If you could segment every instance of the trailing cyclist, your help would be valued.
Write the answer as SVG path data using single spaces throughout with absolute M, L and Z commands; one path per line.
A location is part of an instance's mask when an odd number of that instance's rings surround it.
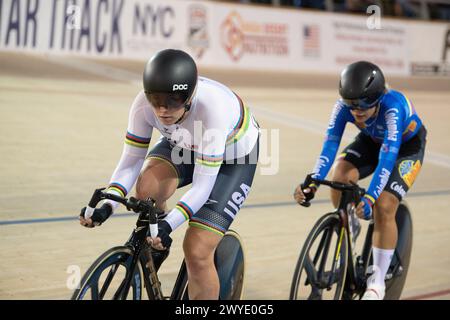
M 221 83 L 199 76 L 195 62 L 186 52 L 169 49 L 157 52 L 147 63 L 143 75 L 143 89 L 137 95 L 130 109 L 128 125 L 122 156 L 111 178 L 108 191 L 124 197 L 136 185 L 136 197 L 140 199 L 153 199 L 161 213 L 158 225 L 158 237 L 148 239 L 155 251 L 155 265 L 159 266 L 167 255 L 172 241 L 170 234 L 188 219 L 190 223 L 185 235 L 183 246 L 188 274 L 190 299 L 217 299 L 219 295 L 219 282 L 214 263 L 214 250 L 227 230 L 249 194 L 256 168 L 258 153 L 259 127 L 249 109 L 235 93 Z M 83 226 L 93 227 L 102 223 L 111 215 L 118 204 L 107 199 L 101 208 L 95 210 L 91 219 L 85 219 L 83 208 L 80 222 Z M 173 210 L 168 210 L 166 201 L 173 195 L 176 189 L 190 184 L 193 186 L 181 197 Z M 154 127 L 162 136 L 152 149 L 147 153 Z
M 423 163 L 427 132 L 411 102 L 403 93 L 387 88 L 383 74 L 379 67 L 369 62 L 360 61 L 348 65 L 341 74 L 339 88 L 341 98 L 335 104 L 326 134 L 322 150 L 314 169 L 314 177 L 321 179 L 326 177 L 334 161 L 347 122 L 354 123 L 360 131 L 352 143 L 343 150 L 333 167 L 332 180 L 345 183 L 356 182 L 374 173 L 367 192 L 357 207 L 357 216 L 367 220 L 374 219 L 373 248 L 373 274 L 367 279 L 367 289 L 362 298 L 366 300 L 383 300 L 385 293 L 385 279 L 397 242 L 397 228 L 395 215 L 400 202 L 412 186 Z M 314 196 L 318 186 L 312 184 L 307 186 L 302 184 L 295 189 L 294 198 L 299 203 L 311 200 Z M 340 191 L 331 190 L 331 201 L 336 208 L 339 203 Z

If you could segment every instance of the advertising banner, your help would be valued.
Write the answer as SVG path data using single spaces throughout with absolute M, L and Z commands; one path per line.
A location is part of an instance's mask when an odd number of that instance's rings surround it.
M 143 59 L 159 49 L 170 47 L 184 48 L 186 39 L 186 18 L 185 9 L 187 4 L 182 1 L 155 0 L 149 1 L 101 0 L 7 0 L 0 2 L 0 50 L 47 52 L 58 54 L 66 54 L 85 55 L 99 57 L 135 59 Z
M 448 75 L 448 62 L 450 58 L 450 30 L 448 24 L 398 20 L 382 18 L 378 27 L 372 28 L 368 22 L 373 17 L 285 9 L 207 1 L 150 0 L 1 0 L 0 5 L 0 51 L 48 53 L 61 55 L 65 54 L 103 58 L 146 60 L 157 51 L 166 48 L 177 48 L 188 51 L 201 66 L 229 69 L 328 73 L 338 73 L 347 64 L 357 60 L 368 60 L 380 65 L 387 74 L 399 75 L 420 74 Z
M 450 77 L 450 24 L 438 23 L 418 23 L 410 26 L 412 34 L 414 35 L 412 43 L 411 60 L 411 75 L 440 76 Z

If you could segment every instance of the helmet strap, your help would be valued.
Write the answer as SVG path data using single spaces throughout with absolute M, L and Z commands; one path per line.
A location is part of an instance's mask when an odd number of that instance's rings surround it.
M 197 84 L 192 95 L 189 100 L 187 100 L 185 105 L 184 108 L 184 112 L 182 116 L 174 123 L 177 124 L 183 120 L 186 113 L 187 112 L 190 110 L 193 99 L 196 93 L 197 88 Z
M 189 107 L 187 106 L 184 107 L 184 111 L 182 115 L 175 123 L 176 124 L 177 124 L 183 120 L 185 115 L 188 110 L 189 112 L 190 106 L 189 104 Z
M 376 110 L 374 114 L 374 117 L 377 117 L 380 109 L 380 102 L 378 102 L 376 106 Z

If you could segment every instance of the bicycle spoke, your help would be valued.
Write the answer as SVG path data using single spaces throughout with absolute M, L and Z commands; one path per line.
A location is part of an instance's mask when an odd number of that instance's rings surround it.
M 97 284 L 91 287 L 91 299 L 94 300 L 98 300 L 99 297 L 98 292 L 98 284 Z
M 322 280 L 325 267 L 326 267 L 326 263 L 328 256 L 329 249 L 330 247 L 333 230 L 330 230 L 330 228 L 327 228 L 325 244 L 325 247 L 322 254 L 322 260 L 321 258 L 319 269 L 317 273 L 318 273 L 318 281 L 323 282 Z
M 119 287 L 115 293 L 113 297 L 113 300 L 117 300 L 122 298 L 123 297 L 122 292 L 126 282 L 127 278 L 126 276 L 122 281 Z
M 319 244 L 315 255 L 313 261 L 314 265 L 316 265 L 320 256 L 322 250 L 327 234 L 325 231 L 322 235 L 321 239 Z
M 117 271 L 120 264 L 116 264 L 112 266 L 104 283 L 100 291 L 100 299 L 103 299 L 106 292 L 113 278 Z
M 305 270 L 307 275 L 307 279 L 305 281 L 305 285 L 308 285 L 308 281 L 312 286 L 316 286 L 316 285 L 318 281 L 317 276 L 317 272 L 315 269 L 315 267 L 309 256 L 307 255 L 305 258 Z

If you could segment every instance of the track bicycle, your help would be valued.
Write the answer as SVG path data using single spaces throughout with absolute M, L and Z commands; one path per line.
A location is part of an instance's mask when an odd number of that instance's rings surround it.
M 304 244 L 297 262 L 291 285 L 290 300 L 323 300 L 327 299 L 340 300 L 360 299 L 365 292 L 367 279 L 370 275 L 372 262 L 372 238 L 374 226 L 373 219 L 369 224 L 360 255 L 356 248 L 352 219 L 356 219 L 356 206 L 366 191 L 355 183 L 347 184 L 332 181 L 315 179 L 310 173 L 305 180 L 305 185 L 309 185 L 314 182 L 319 185 L 325 185 L 342 192 L 339 206 L 335 211 L 325 214 L 315 223 Z M 386 289 L 385 300 L 394 300 L 399 299 L 405 283 L 410 260 L 412 245 L 412 221 L 410 212 L 405 203 L 401 202 L 396 214 L 396 220 L 398 228 L 398 241 L 393 258 L 386 276 Z M 305 202 L 301 204 L 306 207 L 310 206 L 311 202 Z
M 92 212 L 101 200 L 108 199 L 121 203 L 129 210 L 138 214 L 136 225 L 128 240 L 124 245 L 111 248 L 98 257 L 82 277 L 79 287 L 73 293 L 72 300 L 104 300 L 108 299 L 117 300 L 142 300 L 144 289 L 149 300 L 163 300 L 167 299 L 188 300 L 188 279 L 186 265 L 183 260 L 170 296 L 164 296 L 155 266 L 153 255 L 158 251 L 147 244 L 146 238 L 149 230 L 152 237 L 156 236 L 158 232 L 157 221 L 157 209 L 153 200 L 139 200 L 133 197 L 127 198 L 104 192 L 104 188 L 95 190 L 85 212 Z M 237 232 L 230 230 L 224 236 L 217 246 L 214 259 L 220 282 L 220 300 L 237 300 L 242 298 L 245 273 L 244 252 L 241 239 Z

